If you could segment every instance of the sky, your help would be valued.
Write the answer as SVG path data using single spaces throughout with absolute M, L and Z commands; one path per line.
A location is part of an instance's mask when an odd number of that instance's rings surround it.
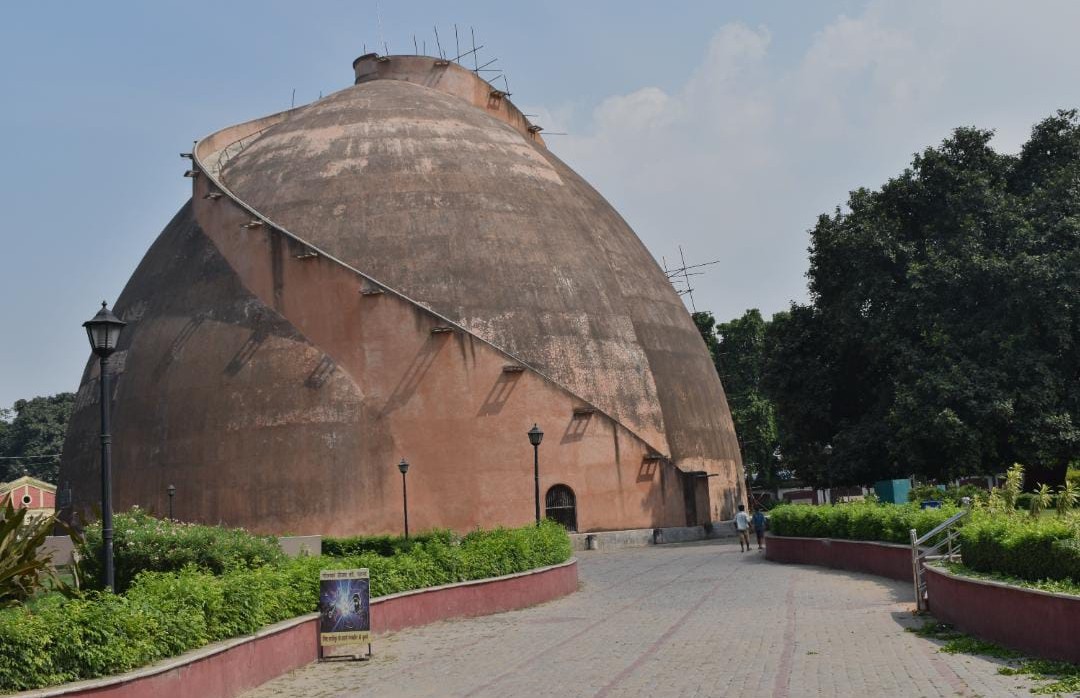
M 547 130 L 549 148 L 592 183 L 623 215 L 657 259 L 676 260 L 681 246 L 688 263 L 716 262 L 694 279 L 693 305 L 726 321 L 753 307 L 768 315 L 805 300 L 808 234 L 818 215 L 834 211 L 856 187 L 876 188 L 909 165 L 913 153 L 941 141 L 958 125 L 994 129 L 997 149 L 1015 153 L 1035 123 L 1060 108 L 1080 107 L 1080 2 L 963 0 L 902 2 L 611 2 L 318 2 L 125 2 L 65 3 L 43 0 L 0 7 L 0 127 L 6 135 L 0 172 L 0 289 L 9 317 L 0 345 L 0 408 L 19 399 L 76 389 L 89 352 L 82 326 L 104 299 L 112 303 L 157 235 L 191 193 L 180 152 L 189 150 L 193 141 L 226 126 L 284 109 L 320 96 L 352 85 L 351 60 L 388 43 L 390 53 L 413 53 L 413 36 L 433 53 L 435 25 L 445 51 L 452 48 L 455 22 L 463 41 L 474 27 L 482 58 L 505 70 L 514 102 Z

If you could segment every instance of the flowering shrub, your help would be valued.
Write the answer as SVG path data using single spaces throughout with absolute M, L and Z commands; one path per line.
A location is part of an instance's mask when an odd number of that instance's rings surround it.
M 145 571 L 178 571 L 190 566 L 216 574 L 239 568 L 253 568 L 282 560 L 284 556 L 275 538 L 271 536 L 257 536 L 244 530 L 193 524 L 155 518 L 136 506 L 131 511 L 114 515 L 114 565 L 116 590 L 121 592 L 128 588 L 138 573 Z M 100 521 L 86 527 L 83 543 L 80 547 L 80 577 L 85 587 L 101 589 L 101 561 L 102 531 Z

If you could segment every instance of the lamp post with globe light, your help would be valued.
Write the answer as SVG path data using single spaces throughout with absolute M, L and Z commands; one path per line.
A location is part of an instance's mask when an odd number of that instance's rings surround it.
M 101 447 L 102 525 L 102 564 L 103 586 L 112 591 L 114 587 L 113 543 L 113 531 L 111 485 L 111 471 L 110 378 L 108 370 L 108 358 L 115 352 L 121 332 L 126 323 L 118 319 L 107 307 L 107 303 L 103 300 L 101 310 L 90 320 L 84 323 L 93 353 L 99 358 L 100 374 Z
M 398 464 L 398 468 L 402 476 L 403 488 L 403 501 L 404 523 L 404 537 L 407 541 L 409 536 L 408 517 L 407 492 L 406 479 L 406 475 L 409 469 L 410 465 L 403 457 Z
M 834 498 L 832 474 L 831 458 L 833 451 L 831 444 L 827 444 L 823 449 L 823 453 L 825 457 L 825 461 L 828 490 L 828 504 L 835 504 Z
M 534 450 L 534 486 L 535 514 L 536 524 L 539 525 L 541 520 L 538 457 L 538 449 L 543 437 L 544 433 L 535 422 L 534 426 L 529 430 L 528 435 L 531 444 Z

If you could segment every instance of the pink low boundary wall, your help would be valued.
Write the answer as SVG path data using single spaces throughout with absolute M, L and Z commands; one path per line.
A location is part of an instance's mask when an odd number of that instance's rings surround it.
M 775 562 L 786 563 L 816 565 L 852 571 L 868 573 L 902 581 L 913 582 L 911 547 L 897 544 L 822 538 L 786 537 L 768 534 L 766 538 L 766 558 Z
M 317 630 L 318 614 L 310 614 L 267 627 L 254 635 L 214 644 L 144 668 L 116 676 L 14 694 L 17 698 L 85 697 L 102 698 L 139 698 L 153 695 L 174 698 L 230 698 L 318 659 Z M 373 599 L 371 603 L 371 626 L 375 635 L 452 618 L 484 615 L 522 608 L 552 600 L 576 591 L 578 587 L 577 559 L 571 559 L 566 563 L 512 575 L 412 591 Z
M 931 613 L 938 619 L 972 635 L 1044 658 L 1080 663 L 1080 597 L 1026 589 L 991 581 L 959 576 L 932 566 L 926 566 L 925 577 Z

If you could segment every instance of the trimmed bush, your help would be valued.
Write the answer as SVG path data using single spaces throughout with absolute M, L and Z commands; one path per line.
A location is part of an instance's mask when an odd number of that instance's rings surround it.
M 519 572 L 564 562 L 572 556 L 569 538 L 562 526 L 547 520 L 539 526 L 473 532 L 458 540 L 444 531 L 411 543 L 405 551 L 389 557 L 371 551 L 351 557 L 305 556 L 291 560 L 275 555 L 270 563 L 252 567 L 253 558 L 237 555 L 220 575 L 191 564 L 176 571 L 148 571 L 137 574 L 124 595 L 91 591 L 82 598 L 68 600 L 55 593 L 27 605 L 0 611 L 0 692 L 16 691 L 119 673 L 216 641 L 254 632 L 266 625 L 314 611 L 318 605 L 319 570 L 368 567 L 373 597 L 445 584 Z M 184 554 L 168 549 L 170 560 L 181 559 Z
M 322 539 L 322 551 L 324 555 L 339 557 L 360 555 L 367 553 L 374 553 L 385 557 L 389 557 L 409 550 L 415 545 L 437 540 L 447 544 L 451 543 L 454 538 L 453 532 L 446 530 L 433 530 L 414 535 L 408 539 L 396 536 L 359 536 L 338 538 L 326 537 Z
M 961 532 L 961 557 L 965 566 L 980 572 L 1003 574 L 1031 581 L 1050 580 L 1069 580 L 1080 583 L 1080 520 L 1077 516 L 1033 518 L 1019 514 L 976 512 Z
M 946 505 L 939 509 L 922 509 L 915 503 L 898 505 L 871 503 L 850 503 L 835 505 L 781 505 L 770 511 L 770 530 L 778 536 L 816 537 L 903 543 L 910 542 L 910 530 L 915 529 L 921 536 L 960 511 L 956 506 Z
M 114 569 L 116 590 L 123 593 L 141 571 L 178 571 L 190 566 L 215 574 L 221 574 L 232 569 L 249 569 L 284 560 L 284 555 L 273 536 L 257 536 L 244 530 L 185 523 L 155 518 L 137 507 L 114 516 Z M 80 547 L 80 573 L 84 586 L 94 589 L 101 589 L 101 558 L 102 536 L 100 521 L 86 527 L 84 543 Z

